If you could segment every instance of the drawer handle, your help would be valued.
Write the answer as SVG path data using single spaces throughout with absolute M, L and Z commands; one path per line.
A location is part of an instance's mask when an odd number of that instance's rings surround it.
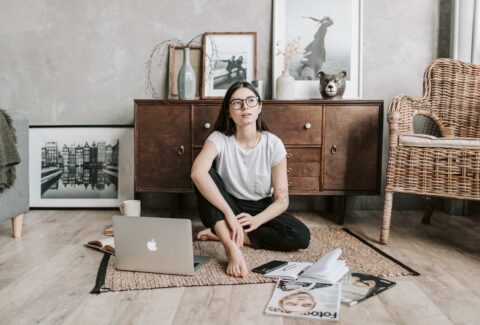
M 286 153 L 288 154 L 286 155 L 287 159 L 294 157 L 292 156 L 294 155 L 290 153 Z
M 207 122 L 207 123 L 204 124 L 204 128 L 207 129 L 209 129 L 211 126 L 211 124 Z
M 309 129 L 312 127 L 311 123 L 306 123 L 304 127 L 304 128 L 308 130 Z
M 332 145 L 330 152 L 331 150 L 331 154 L 335 154 L 337 152 L 337 148 L 336 145 Z
M 292 168 L 287 168 L 287 173 L 290 173 L 294 170 Z
M 185 147 L 182 145 L 181 145 L 178 150 L 178 155 L 183 155 L 185 151 Z

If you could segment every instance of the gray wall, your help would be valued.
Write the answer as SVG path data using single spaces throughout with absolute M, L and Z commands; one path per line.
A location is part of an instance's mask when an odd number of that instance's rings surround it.
M 270 93 L 272 1 L 261 0 L 227 1 L 199 0 L 143 0 L 139 1 L 113 0 L 94 1 L 90 0 L 53 1 L 49 0 L 4 1 L 0 13 L 0 107 L 27 116 L 32 124 L 128 124 L 133 122 L 133 98 L 148 98 L 145 88 L 146 63 L 154 45 L 174 37 L 186 41 L 198 34 L 209 31 L 257 31 L 258 78 L 267 80 L 267 97 Z M 440 0 L 382 0 L 363 0 L 363 91 L 365 99 L 384 99 L 386 109 L 392 98 L 397 94 L 421 95 L 423 69 L 437 56 Z M 381 197 L 357 197 L 349 199 L 349 206 L 359 208 L 382 208 L 383 202 Z M 155 63 L 154 77 L 162 94 L 166 93 L 166 60 Z M 417 207 L 419 201 L 408 198 L 396 202 L 397 207 Z M 310 204 L 310 199 L 295 199 L 296 204 Z

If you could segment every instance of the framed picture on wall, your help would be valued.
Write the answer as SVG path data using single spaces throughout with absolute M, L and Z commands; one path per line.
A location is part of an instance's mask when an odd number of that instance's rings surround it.
M 134 182 L 133 127 L 129 126 L 31 126 L 29 132 L 30 207 L 51 207 L 74 208 L 97 207 L 117 207 L 123 200 L 134 199 Z
M 288 68 L 289 73 L 295 80 L 295 99 L 307 99 L 320 98 L 318 73 L 322 71 L 328 74 L 336 74 L 346 70 L 346 89 L 342 99 L 358 99 L 362 97 L 361 80 L 361 46 L 362 24 L 362 0 L 340 0 L 336 1 L 322 0 L 300 0 L 296 1 L 274 0 L 273 31 L 273 73 L 272 77 L 274 99 L 276 94 L 276 79 L 283 74 L 285 56 L 278 52 L 284 52 L 287 44 L 298 40 L 299 50 L 289 61 Z
M 236 33 L 230 32 L 223 33 L 205 33 L 203 39 L 203 63 L 202 88 L 202 98 L 222 98 L 231 84 L 237 81 L 246 81 L 250 82 L 256 78 L 256 32 L 250 32 Z
M 169 77 L 168 90 L 168 99 L 179 99 L 177 83 L 178 74 L 183 63 L 184 51 L 184 47 L 171 45 L 169 47 L 169 69 L 168 73 Z M 201 94 L 202 52 L 202 46 L 189 46 L 190 52 L 190 63 L 195 73 L 196 83 L 196 91 L 194 99 L 199 99 Z

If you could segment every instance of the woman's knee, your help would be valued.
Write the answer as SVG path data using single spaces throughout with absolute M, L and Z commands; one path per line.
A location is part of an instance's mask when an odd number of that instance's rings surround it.
M 294 249 L 307 249 L 310 243 L 310 237 L 311 239 L 310 231 L 303 223 L 299 222 L 299 225 L 297 225 L 292 233 L 290 238 L 293 250 Z

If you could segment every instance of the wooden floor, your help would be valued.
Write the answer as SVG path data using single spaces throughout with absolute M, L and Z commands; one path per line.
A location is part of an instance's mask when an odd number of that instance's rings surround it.
M 16 240 L 11 238 L 11 221 L 0 222 L 0 324 L 226 324 L 306 324 L 310 321 L 264 315 L 263 311 L 273 289 L 273 284 L 181 288 L 105 293 L 98 295 L 88 294 L 94 284 L 101 254 L 82 245 L 85 241 L 99 237 L 106 226 L 110 224 L 113 211 L 43 211 L 31 211 L 25 216 L 23 239 Z M 340 323 L 345 324 L 480 324 L 480 216 L 467 217 L 447 215 L 439 212 L 434 215 L 431 226 L 420 224 L 421 212 L 408 212 L 394 211 L 390 245 L 381 248 L 421 273 L 419 277 L 395 277 L 396 287 L 353 307 L 341 306 Z M 346 221 L 347 227 L 369 240 L 377 242 L 381 211 L 350 211 Z M 312 212 L 296 211 L 307 224 L 334 227 L 338 225 Z M 195 212 L 185 212 L 182 216 L 193 217 Z

